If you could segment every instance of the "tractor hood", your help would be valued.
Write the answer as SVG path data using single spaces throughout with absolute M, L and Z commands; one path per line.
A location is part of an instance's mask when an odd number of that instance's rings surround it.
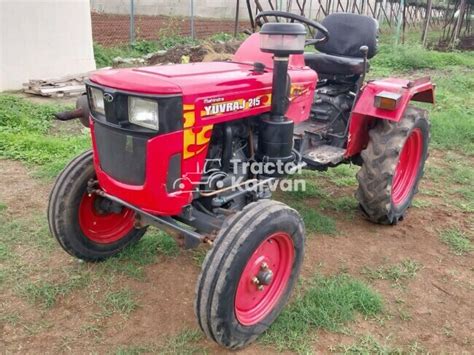
M 153 95 L 175 95 L 196 96 L 217 94 L 222 95 L 237 91 L 271 88 L 272 80 L 272 68 L 266 69 L 262 72 L 255 71 L 253 63 L 215 62 L 168 65 L 125 69 L 108 70 L 94 73 L 91 77 L 91 81 L 103 86 L 124 91 Z M 292 83 L 315 80 L 315 76 L 309 68 L 290 68 L 289 73 Z
M 209 114 L 214 111 L 215 116 L 223 120 L 261 114 L 270 110 L 273 74 L 272 68 L 267 68 L 256 70 L 253 63 L 229 62 L 204 62 L 198 63 L 156 66 L 127 69 L 108 70 L 94 73 L 90 78 L 91 82 L 110 89 L 139 94 L 157 96 L 182 96 L 184 105 L 192 105 L 198 113 L 197 120 L 200 120 L 203 112 Z M 287 116 L 296 122 L 307 119 L 317 79 L 316 73 L 308 67 L 302 67 L 290 66 L 288 73 L 291 79 L 291 85 L 289 95 L 290 104 L 288 109 Z
M 227 62 L 206 62 L 202 63 L 181 64 L 135 68 L 131 69 L 120 69 L 97 72 L 91 76 L 90 80 L 100 85 L 124 91 L 155 95 L 169 95 L 178 94 L 189 95 L 195 93 L 209 93 L 209 90 L 217 90 L 221 93 L 226 90 L 234 90 L 238 87 L 247 86 L 260 80 L 264 86 L 271 85 L 271 72 L 257 73 L 253 71 L 253 65 Z

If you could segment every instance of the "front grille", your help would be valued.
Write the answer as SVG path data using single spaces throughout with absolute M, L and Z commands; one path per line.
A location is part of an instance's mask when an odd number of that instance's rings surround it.
M 105 172 L 113 178 L 123 183 L 134 185 L 143 185 L 145 180 L 146 158 L 146 146 L 148 138 L 130 133 L 130 131 L 121 131 L 104 125 L 96 121 L 94 128 L 96 145 L 101 168 Z

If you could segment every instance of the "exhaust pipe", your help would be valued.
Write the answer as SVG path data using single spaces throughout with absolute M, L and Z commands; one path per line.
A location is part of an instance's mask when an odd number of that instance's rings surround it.
M 89 128 L 89 117 L 90 113 L 87 95 L 83 94 L 77 99 L 76 104 L 76 109 L 71 111 L 58 112 L 54 114 L 55 118 L 61 121 L 66 121 L 79 118 L 81 122 L 85 127 Z

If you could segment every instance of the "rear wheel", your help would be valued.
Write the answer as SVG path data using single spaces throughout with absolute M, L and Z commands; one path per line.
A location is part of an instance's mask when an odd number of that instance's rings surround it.
M 423 175 L 424 165 L 428 155 L 429 131 L 429 124 L 427 112 L 421 109 L 409 106 L 400 122 L 394 122 L 386 120 L 380 122 L 369 132 L 370 140 L 366 149 L 361 154 L 364 163 L 357 175 L 359 185 L 356 195 L 362 210 L 371 221 L 383 224 L 395 224 L 403 218 L 406 211 L 410 206 L 414 196 L 417 192 L 420 179 Z
M 96 178 L 93 163 L 92 151 L 88 151 L 75 158 L 63 171 L 58 177 L 50 195 L 48 210 L 48 218 L 50 231 L 64 249 L 70 254 L 84 260 L 93 261 L 102 260 L 117 253 L 128 245 L 140 239 L 147 230 L 134 228 L 135 213 L 127 208 L 112 205 L 106 200 L 96 195 L 88 195 L 87 190 L 88 180 Z
M 304 224 L 296 211 L 279 202 L 266 200 L 251 204 L 232 217 L 222 228 L 212 250 L 208 254 L 203 264 L 202 271 L 197 284 L 195 310 L 200 326 L 210 339 L 227 348 L 238 349 L 250 343 L 269 327 L 279 314 L 286 303 L 298 277 L 304 253 Z

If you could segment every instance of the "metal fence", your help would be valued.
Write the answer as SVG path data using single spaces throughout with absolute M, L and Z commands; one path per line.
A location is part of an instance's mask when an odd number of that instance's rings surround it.
M 425 33 L 422 42 L 426 41 L 426 33 L 431 29 L 445 29 L 453 26 L 452 36 L 472 36 L 471 16 L 472 8 L 469 4 L 471 0 L 454 0 L 443 6 L 434 6 L 431 0 L 235 0 L 231 1 L 211 0 L 176 0 L 172 2 L 161 0 L 91 0 L 93 38 L 95 42 L 107 46 L 113 46 L 129 44 L 139 40 L 157 40 L 164 37 L 182 36 L 202 39 L 222 32 L 235 35 L 243 31 L 255 31 L 256 27 L 253 19 L 258 11 L 271 10 L 282 10 L 300 14 L 313 19 L 321 20 L 332 12 L 348 12 L 372 16 L 378 20 L 385 31 L 392 31 L 403 39 L 404 30 L 417 29 Z M 456 12 L 461 3 L 468 1 L 467 5 L 461 15 Z

